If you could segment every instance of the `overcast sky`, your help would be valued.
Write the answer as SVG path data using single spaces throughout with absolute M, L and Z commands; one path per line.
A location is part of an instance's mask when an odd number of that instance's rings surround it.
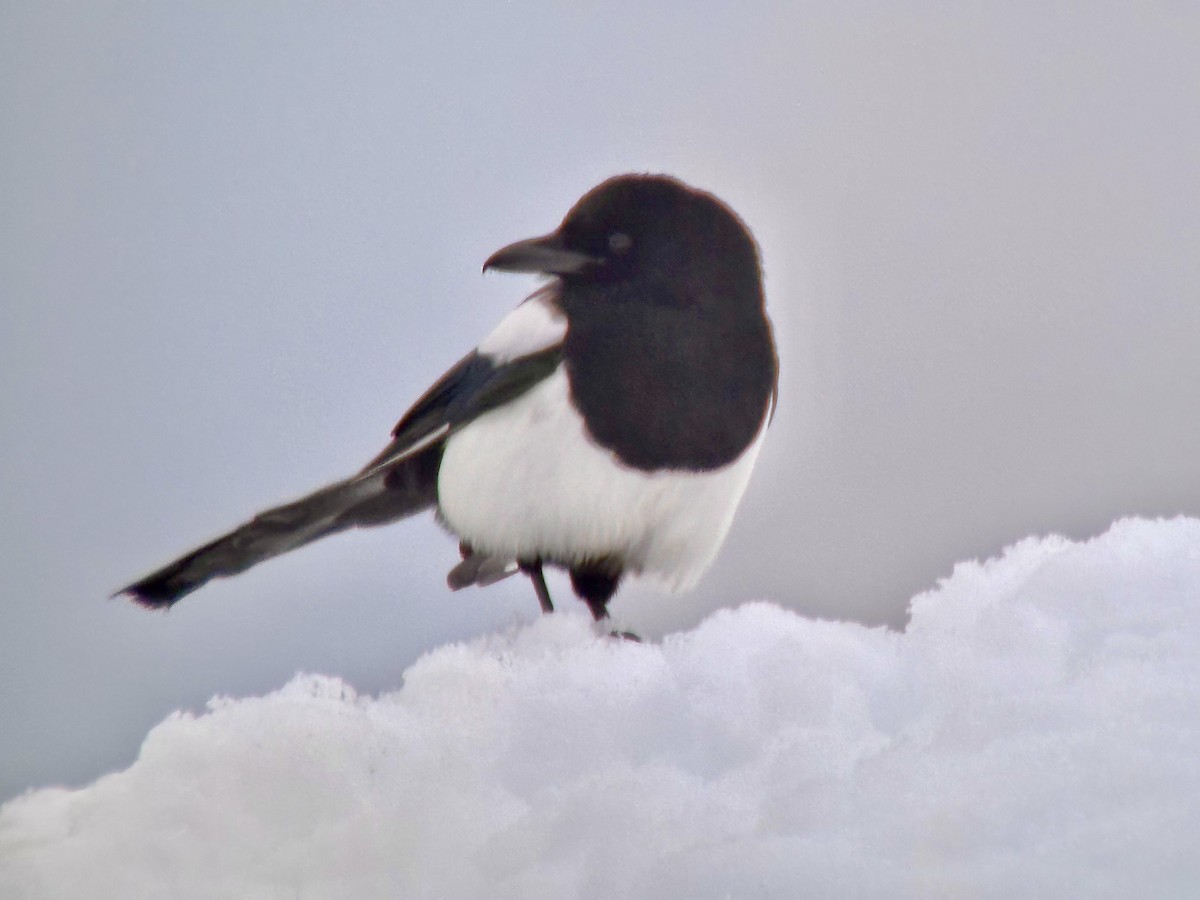
M 479 273 L 482 260 L 505 243 L 549 230 L 583 191 L 618 171 L 666 171 L 717 194 L 739 211 L 759 237 L 783 366 L 779 414 L 724 552 L 698 590 L 678 598 L 631 586 L 612 605 L 621 622 L 649 637 L 693 625 L 715 608 L 765 596 L 807 615 L 903 625 L 908 598 L 948 574 L 954 560 L 989 555 L 1028 533 L 1098 534 L 1117 515 L 1200 513 L 1200 13 L 1193 4 L 869 4 L 829 1 L 797 4 L 412 4 L 3 4 L 0 28 L 0 799 L 31 785 L 80 782 L 130 762 L 145 731 L 172 708 L 197 708 L 213 693 L 263 693 L 300 670 L 339 674 L 365 693 L 391 687 L 422 651 L 536 616 L 533 594 L 519 581 L 451 595 L 443 585 L 456 545 L 428 518 L 325 542 L 198 593 L 165 616 L 106 599 L 113 589 L 256 512 L 356 469 L 377 451 L 408 404 L 534 286 L 532 279 Z

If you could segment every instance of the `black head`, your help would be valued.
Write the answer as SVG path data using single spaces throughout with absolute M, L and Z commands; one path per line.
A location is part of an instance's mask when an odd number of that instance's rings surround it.
M 569 322 L 561 350 L 574 407 L 581 413 L 589 436 L 626 465 L 644 471 L 672 470 L 711 471 L 739 458 L 760 431 L 774 392 L 777 366 L 770 324 L 765 312 L 757 248 L 745 224 L 719 200 L 667 176 L 625 175 L 607 180 L 580 198 L 553 233 L 505 247 L 488 260 L 484 268 L 555 275 L 561 282 L 553 297 Z
M 617 288 L 623 284 L 636 285 L 642 300 L 649 301 L 660 292 L 646 289 L 650 282 L 674 284 L 678 298 L 661 297 L 669 302 L 706 295 L 750 296 L 761 306 L 761 282 L 757 250 L 750 232 L 733 211 L 713 195 L 694 189 L 673 178 L 659 175 L 621 175 L 607 180 L 584 195 L 568 213 L 559 227 L 548 235 L 515 243 L 495 253 L 485 264 L 484 269 L 551 274 L 562 278 L 566 287 L 599 284 Z

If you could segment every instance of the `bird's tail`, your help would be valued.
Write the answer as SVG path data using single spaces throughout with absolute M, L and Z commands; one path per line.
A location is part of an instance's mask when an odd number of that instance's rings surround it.
M 263 561 L 350 527 L 367 527 L 395 521 L 435 505 L 437 474 L 443 446 L 439 443 L 389 465 L 367 469 L 352 478 L 329 485 L 298 500 L 260 513 L 248 522 L 116 592 L 115 596 L 124 594 L 148 608 L 166 608 L 214 578 L 235 575 Z

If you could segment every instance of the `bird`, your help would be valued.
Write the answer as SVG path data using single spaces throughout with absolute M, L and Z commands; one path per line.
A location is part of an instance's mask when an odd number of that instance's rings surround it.
M 356 474 L 272 509 L 115 592 L 149 608 L 167 608 L 216 577 L 232 576 L 275 556 L 346 529 L 383 525 L 432 509 L 437 522 L 459 540 L 459 558 L 446 578 L 451 590 L 488 585 L 519 572 L 528 576 L 543 613 L 554 611 L 543 568 L 565 569 L 573 591 L 598 622 L 608 618 L 608 604 L 626 575 L 646 576 L 674 593 L 692 588 L 716 556 L 730 528 L 777 404 L 779 363 L 765 299 L 758 245 L 742 218 L 715 196 L 668 175 L 633 173 L 611 177 L 582 195 L 552 233 L 506 245 L 487 259 L 482 270 L 543 275 L 542 284 L 414 402 L 395 427 L 389 444 Z

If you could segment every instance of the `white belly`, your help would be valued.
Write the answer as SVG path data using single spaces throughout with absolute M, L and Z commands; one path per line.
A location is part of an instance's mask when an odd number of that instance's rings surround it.
M 448 438 L 439 474 L 439 511 L 445 523 L 463 540 L 481 553 L 508 558 L 541 558 L 565 564 L 610 556 L 623 560 L 626 570 L 654 576 L 672 590 L 683 590 L 693 585 L 712 561 L 724 539 L 747 484 L 761 444 L 762 432 L 737 461 L 712 472 L 669 471 L 646 473 L 624 466 L 587 436 L 581 418 L 568 401 L 568 380 L 562 366 L 551 376 L 512 403 L 483 415 Z

